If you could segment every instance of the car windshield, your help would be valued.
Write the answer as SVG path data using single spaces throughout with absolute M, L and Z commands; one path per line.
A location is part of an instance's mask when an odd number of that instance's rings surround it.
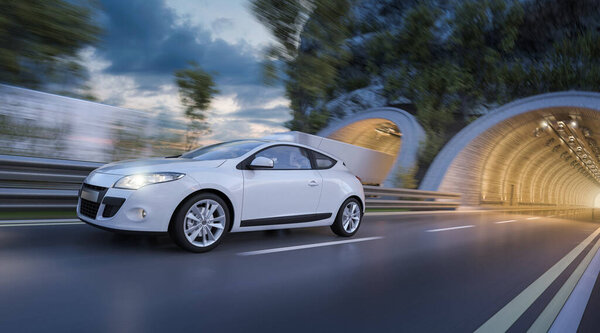
M 186 153 L 181 156 L 181 158 L 185 158 L 197 160 L 215 160 L 236 158 L 241 156 L 253 149 L 265 143 L 264 141 L 252 140 L 239 140 L 237 141 L 233 141 L 221 143 L 199 148 L 195 150 Z

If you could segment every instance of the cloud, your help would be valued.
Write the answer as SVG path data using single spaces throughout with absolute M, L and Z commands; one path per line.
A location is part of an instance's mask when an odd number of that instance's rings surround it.
M 149 89 L 171 80 L 173 71 L 187 67 L 190 61 L 195 61 L 206 70 L 215 74 L 216 81 L 221 84 L 241 84 L 260 83 L 260 65 L 257 60 L 259 52 L 242 40 L 234 44 L 228 43 L 221 39 L 213 37 L 210 31 L 182 19 L 161 0 L 101 0 L 104 15 L 101 19 L 105 28 L 104 41 L 99 50 L 99 54 L 111 63 L 106 72 L 112 74 L 126 74 L 135 77 L 141 85 Z M 214 23 L 222 27 L 226 26 L 227 19 L 218 19 Z
M 234 38 L 222 39 L 219 33 L 230 34 L 235 30 L 234 24 L 239 20 L 221 17 L 211 21 L 208 29 L 200 22 L 192 23 L 181 7 L 168 7 L 163 0 L 101 0 L 103 12 L 99 20 L 104 29 L 103 42 L 97 49 L 84 52 L 84 58 L 91 73 L 90 85 L 97 96 L 105 103 L 129 108 L 149 111 L 166 119 L 166 112 L 170 112 L 174 120 L 183 121 L 183 111 L 173 77 L 173 71 L 187 67 L 190 61 L 195 61 L 206 71 L 213 73 L 220 93 L 213 102 L 209 110 L 208 121 L 213 133 L 202 140 L 202 144 L 249 137 L 258 137 L 285 130 L 283 123 L 289 119 L 289 104 L 282 87 L 267 87 L 262 85 L 260 53 L 257 46 L 249 44 L 244 38 Z M 209 17 L 220 17 L 212 13 L 203 13 Z
M 223 32 L 232 28 L 233 28 L 234 24 L 232 19 L 228 18 L 221 17 L 211 22 L 211 27 L 213 32 L 217 34 L 223 33 Z

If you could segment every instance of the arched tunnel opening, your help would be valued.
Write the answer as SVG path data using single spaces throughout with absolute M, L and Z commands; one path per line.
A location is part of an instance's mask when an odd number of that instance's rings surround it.
M 446 173 L 440 186 L 441 191 L 458 191 L 463 194 L 463 204 L 482 206 L 585 206 L 590 207 L 596 204 L 600 186 L 600 112 L 591 109 L 570 107 L 553 107 L 534 110 L 500 121 L 487 129 L 467 145 L 457 156 Z
M 396 124 L 389 120 L 381 118 L 369 118 L 351 123 L 335 131 L 327 136 L 328 138 L 381 152 L 393 157 L 382 161 L 385 165 L 379 167 L 387 174 L 388 174 L 397 158 L 401 148 L 402 142 L 402 134 Z

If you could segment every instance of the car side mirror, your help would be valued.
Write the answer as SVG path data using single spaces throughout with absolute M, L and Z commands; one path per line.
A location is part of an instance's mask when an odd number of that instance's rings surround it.
M 253 159 L 249 166 L 249 168 L 254 169 L 262 169 L 273 168 L 274 166 L 274 161 L 271 159 L 264 157 L 260 156 Z

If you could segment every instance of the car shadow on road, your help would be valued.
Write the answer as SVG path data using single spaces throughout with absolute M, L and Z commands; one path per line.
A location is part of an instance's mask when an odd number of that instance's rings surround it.
M 84 225 L 74 225 L 60 226 L 31 226 L 0 228 L 0 251 L 7 253 L 15 253 L 49 251 L 56 253 L 73 251 L 97 254 L 102 253 L 125 252 L 132 254 L 137 252 L 146 253 L 183 254 L 190 253 L 179 248 L 170 238 L 167 234 L 152 235 L 117 233 L 94 229 Z M 227 235 L 220 245 L 211 252 L 235 253 L 260 249 L 290 246 L 326 241 L 339 240 L 327 227 L 290 229 L 233 233 Z

